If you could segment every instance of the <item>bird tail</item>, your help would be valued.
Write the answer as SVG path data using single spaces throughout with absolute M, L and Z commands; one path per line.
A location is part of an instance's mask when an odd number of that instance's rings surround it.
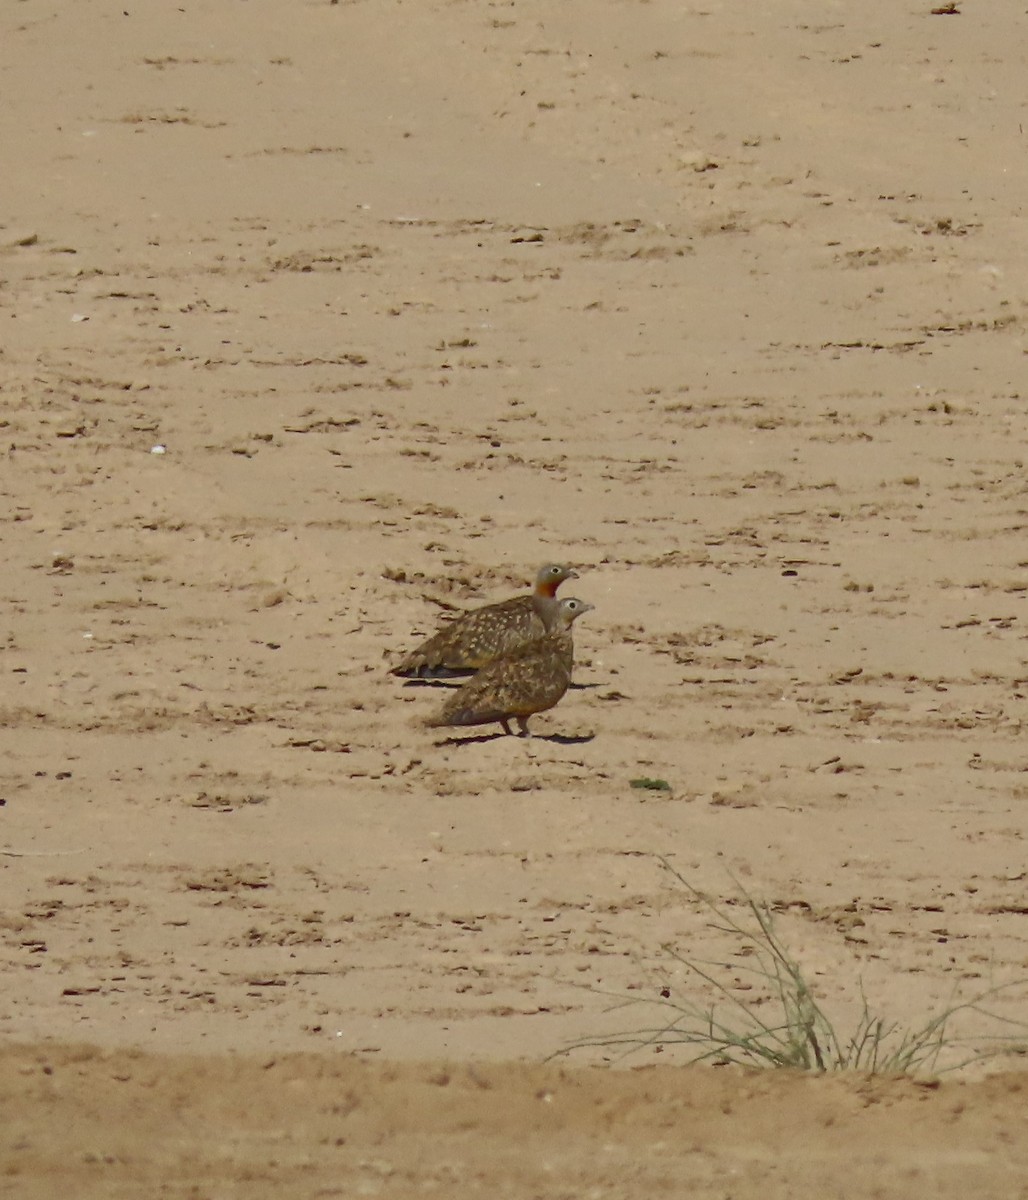
M 470 726 L 486 724 L 497 721 L 503 721 L 508 714 L 496 711 L 484 711 L 480 709 L 468 708 L 461 708 L 454 710 L 447 709 L 425 719 L 424 723 L 425 727 L 430 728 L 457 726 Z
M 422 676 L 427 667 L 424 661 L 414 656 L 409 656 L 389 669 L 389 673 L 394 676 L 406 678 L 417 678 Z
M 476 672 L 473 668 L 455 668 L 437 664 L 433 664 L 420 657 L 409 657 L 397 665 L 389 669 L 389 673 L 394 676 L 408 679 L 433 680 L 441 680 L 468 677 Z

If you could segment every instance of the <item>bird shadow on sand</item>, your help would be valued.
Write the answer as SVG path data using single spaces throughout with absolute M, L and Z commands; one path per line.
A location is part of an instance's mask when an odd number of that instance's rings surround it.
M 479 734 L 462 737 L 452 736 L 437 741 L 435 745 L 441 747 L 454 747 L 484 744 L 500 739 L 515 738 L 519 741 L 527 743 L 538 741 L 561 745 L 577 745 L 590 742 L 595 739 L 595 734 L 576 735 L 548 734 L 550 735 L 533 734 L 529 737 L 520 737 L 498 731 L 494 733 Z
M 455 677 L 447 679 L 415 678 L 404 680 L 403 688 L 439 688 L 452 690 L 460 687 L 465 680 Z
M 445 678 L 412 678 L 404 680 L 403 688 L 432 688 L 453 690 L 460 687 L 467 679 L 472 677 L 474 673 L 469 672 L 466 676 L 460 677 L 456 676 Z M 589 690 L 599 688 L 606 685 L 599 683 L 578 683 L 572 682 L 569 690 Z

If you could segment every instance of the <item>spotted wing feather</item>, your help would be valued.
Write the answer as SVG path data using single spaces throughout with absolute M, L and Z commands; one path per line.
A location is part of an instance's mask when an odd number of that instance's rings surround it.
M 435 634 L 401 661 L 392 671 L 394 675 L 410 677 L 428 677 L 475 671 L 544 635 L 547 629 L 539 610 L 545 599 L 534 595 L 525 595 L 464 613 Z
M 428 724 L 432 726 L 463 726 L 505 721 L 513 717 L 524 718 L 551 708 L 559 702 L 568 689 L 571 679 L 570 663 L 573 657 L 572 635 L 568 631 L 540 639 L 530 646 L 523 647 L 508 657 L 485 666 L 456 692 Z

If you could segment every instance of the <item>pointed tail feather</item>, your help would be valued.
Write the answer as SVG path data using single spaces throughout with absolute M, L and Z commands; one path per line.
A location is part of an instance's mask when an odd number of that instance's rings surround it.
M 431 665 L 423 661 L 413 662 L 407 660 L 388 670 L 391 675 L 402 678 L 431 680 L 468 677 L 476 672 L 470 668 L 455 668 L 439 665 Z
M 466 726 L 486 724 L 493 722 L 501 722 L 507 719 L 508 714 L 493 710 L 486 711 L 466 708 L 441 712 L 425 719 L 424 723 L 425 727 L 432 728 L 455 726 Z

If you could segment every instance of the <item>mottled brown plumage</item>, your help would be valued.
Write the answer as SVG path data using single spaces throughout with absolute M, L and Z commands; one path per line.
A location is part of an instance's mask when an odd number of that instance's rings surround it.
M 577 577 L 577 573 L 566 564 L 547 564 L 538 570 L 534 592 L 462 613 L 407 656 L 390 672 L 396 676 L 429 678 L 471 673 L 543 636 L 557 609 L 556 590 L 565 579 Z
M 564 695 L 570 685 L 573 662 L 572 623 L 583 613 L 594 607 L 574 597 L 555 602 L 556 610 L 550 615 L 549 630 L 544 636 L 485 666 L 451 696 L 436 715 L 425 722 L 428 727 L 467 726 L 499 722 L 510 735 L 509 719 L 516 718 L 521 736 L 528 736 L 528 716 L 553 708 Z

